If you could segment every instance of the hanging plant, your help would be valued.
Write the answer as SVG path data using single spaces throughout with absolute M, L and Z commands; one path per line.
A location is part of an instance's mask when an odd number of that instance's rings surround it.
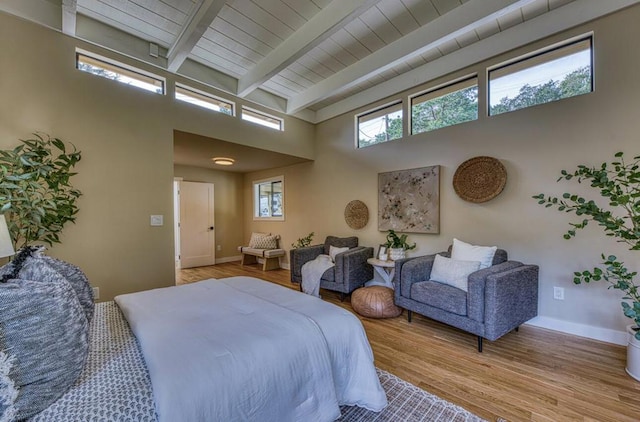
M 39 241 L 48 244 L 60 243 L 59 235 L 66 222 L 74 222 L 78 209 L 76 202 L 82 193 L 71 185 L 70 180 L 75 174 L 71 170 L 81 158 L 81 154 L 72 143 L 69 149 L 62 140 L 40 133 L 34 133 L 34 139 L 20 140 L 21 144 L 11 150 L 0 150 L 0 212 L 5 214 L 10 234 L 16 250 Z

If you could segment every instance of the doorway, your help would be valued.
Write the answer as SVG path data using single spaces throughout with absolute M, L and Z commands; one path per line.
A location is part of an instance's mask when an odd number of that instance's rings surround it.
M 214 187 L 213 183 L 192 182 L 177 180 L 174 184 L 174 203 L 176 219 L 175 223 L 176 241 L 176 269 L 215 265 L 215 232 L 214 209 Z

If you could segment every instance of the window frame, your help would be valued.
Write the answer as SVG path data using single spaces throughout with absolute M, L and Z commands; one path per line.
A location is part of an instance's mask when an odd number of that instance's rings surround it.
M 405 122 L 404 115 L 405 113 L 403 100 L 399 99 L 382 105 L 372 109 L 359 113 L 354 116 L 355 138 L 355 149 L 365 148 L 395 140 L 405 138 Z M 399 111 L 401 114 L 400 118 L 402 121 L 402 133 L 400 137 L 389 139 L 387 130 L 385 132 L 387 139 L 382 141 L 373 143 L 368 145 L 360 145 L 360 120 L 361 118 L 381 113 L 379 114 L 381 115 L 370 119 L 369 120 L 380 117 L 389 115 Z M 399 105 L 399 109 L 384 113 L 383 112 L 388 109 L 394 108 Z
M 174 100 L 189 104 L 211 111 L 229 116 L 235 116 L 236 110 L 235 102 L 226 99 L 179 82 L 175 82 L 174 96 Z M 207 100 L 214 100 L 214 102 L 224 103 L 230 106 L 231 114 L 228 114 L 222 111 L 180 99 L 177 96 L 179 93 L 186 96 L 190 95 L 178 91 L 185 91 L 194 96 L 192 98 L 206 103 L 210 103 L 215 106 L 215 104 Z M 202 97 L 204 98 L 197 98 Z
M 243 121 L 251 123 L 274 130 L 284 131 L 284 119 L 249 107 L 243 105 L 241 108 L 241 116 L 240 116 Z M 266 120 L 275 120 L 279 122 L 279 128 L 272 127 L 267 124 L 262 123 L 244 118 L 245 114 L 251 115 L 258 120 L 262 118 Z
M 477 73 L 473 73 L 456 78 L 422 91 L 412 94 L 408 96 L 408 128 L 410 135 L 415 135 L 429 132 L 473 121 L 477 121 L 479 118 L 480 100 L 479 102 L 480 80 Z M 476 101 L 477 114 L 475 119 L 470 120 L 466 120 L 453 124 L 419 132 L 414 132 L 413 123 L 413 105 L 415 99 L 425 96 L 431 97 L 421 102 L 419 104 L 429 101 L 437 99 L 473 86 L 475 85 L 478 91 L 478 97 Z M 454 89 L 455 86 L 475 79 L 475 83 L 465 88 Z M 441 91 L 447 91 L 440 95 L 434 95 Z
M 253 214 L 253 221 L 285 221 L 285 179 L 284 175 L 277 176 L 253 181 L 252 182 Z M 272 208 L 274 192 L 272 191 L 270 195 L 272 200 L 269 203 L 269 212 L 270 216 L 260 216 L 260 186 L 268 184 L 272 185 L 275 183 L 281 183 L 280 202 L 281 200 L 282 215 L 278 215 L 274 216 L 272 213 L 273 208 Z
M 166 95 L 167 89 L 167 83 L 166 78 L 117 61 L 103 56 L 80 49 L 76 49 L 76 56 L 75 66 L 79 71 L 110 80 L 145 91 L 161 95 Z M 98 67 L 104 70 L 110 72 L 151 85 L 155 85 L 143 79 L 149 79 L 158 83 L 157 87 L 159 87 L 161 92 L 159 92 L 115 79 L 93 73 L 79 68 L 81 61 L 81 57 L 88 59 L 84 62 L 97 62 L 98 66 L 89 63 L 86 64 L 94 67 Z M 103 63 L 104 67 L 98 65 Z M 140 80 L 135 78 L 140 76 Z
M 488 117 L 494 117 L 499 115 L 561 100 L 595 92 L 595 77 L 594 48 L 594 32 L 589 33 L 576 36 L 548 46 L 539 49 L 486 68 L 486 112 Z M 589 41 L 589 65 L 591 77 L 590 85 L 590 91 L 582 94 L 574 95 L 567 97 L 563 97 L 559 99 L 536 104 L 495 114 L 491 114 L 491 73 L 502 70 L 511 66 L 523 63 L 529 60 L 544 56 L 544 55 L 556 52 L 564 48 L 579 44 L 586 41 Z M 536 65 L 520 69 L 525 70 Z

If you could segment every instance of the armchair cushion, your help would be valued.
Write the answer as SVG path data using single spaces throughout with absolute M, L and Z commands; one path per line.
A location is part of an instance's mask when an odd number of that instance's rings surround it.
M 330 246 L 338 247 L 342 248 L 343 247 L 348 247 L 349 249 L 354 248 L 358 246 L 358 238 L 355 236 L 343 238 L 332 236 L 327 236 L 324 243 L 324 254 L 330 255 Z
M 472 261 L 480 261 L 480 269 L 489 268 L 492 264 L 497 248 L 496 246 L 489 247 L 487 246 L 478 246 L 469 244 L 454 238 L 453 241 L 453 245 L 451 254 L 451 258 L 455 260 Z
M 470 274 L 480 269 L 481 261 L 472 261 L 458 260 L 441 256 L 436 254 L 430 276 L 430 280 L 446 284 L 464 291 L 467 291 L 468 278 Z
M 411 299 L 430 306 L 449 312 L 464 316 L 467 312 L 467 294 L 462 290 L 449 285 L 430 280 L 414 283 L 411 287 Z

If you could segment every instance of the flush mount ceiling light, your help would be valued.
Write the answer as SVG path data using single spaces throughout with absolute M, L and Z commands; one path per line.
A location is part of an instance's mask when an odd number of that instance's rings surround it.
M 221 157 L 216 157 L 212 158 L 212 160 L 215 164 L 219 165 L 228 166 L 233 165 L 235 161 L 233 158 Z

